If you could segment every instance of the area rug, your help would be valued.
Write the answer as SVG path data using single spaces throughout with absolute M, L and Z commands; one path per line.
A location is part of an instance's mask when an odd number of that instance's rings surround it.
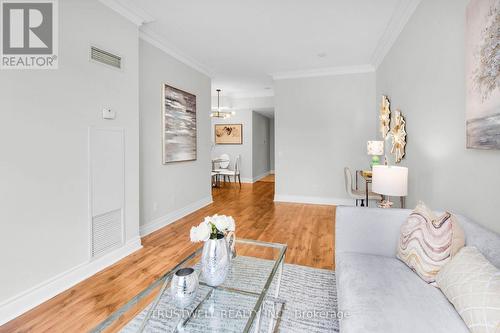
M 337 316 L 337 300 L 334 271 L 289 264 L 284 266 L 279 296 L 278 300 L 273 297 L 277 280 L 277 275 L 271 284 L 261 317 L 261 332 L 267 332 L 270 320 L 274 321 L 279 318 L 279 332 L 292 333 L 322 333 L 339 332 Z M 245 316 L 249 315 L 255 303 L 255 296 L 240 295 L 236 303 L 234 294 L 228 295 L 223 291 L 216 290 L 215 294 L 198 309 L 196 318 L 190 320 L 186 332 L 242 332 L 246 323 Z M 238 280 L 238 286 L 244 285 L 247 291 L 260 291 L 274 263 L 271 261 L 242 256 L 238 256 L 233 263 L 230 275 L 224 285 L 230 287 Z M 157 307 L 158 311 L 153 313 L 143 332 L 175 332 L 176 324 L 181 320 L 182 314 L 173 306 L 168 291 L 161 298 Z M 125 333 L 138 332 L 145 317 L 148 309 L 138 315 L 121 330 Z M 206 296 L 211 288 L 200 286 L 198 300 Z M 213 313 L 214 304 L 223 304 L 225 309 L 224 313 Z M 209 319 L 201 314 L 212 313 Z M 280 314 L 282 301 L 285 305 Z

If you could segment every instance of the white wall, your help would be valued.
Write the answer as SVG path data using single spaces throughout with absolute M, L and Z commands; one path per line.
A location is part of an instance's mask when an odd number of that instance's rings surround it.
M 276 200 L 336 204 L 354 204 L 353 200 L 347 200 L 344 184 L 343 167 L 348 166 L 353 169 L 368 168 L 370 159 L 366 154 L 366 142 L 375 136 L 375 119 L 371 116 L 375 111 L 375 73 L 359 74 L 280 80 L 275 81 L 275 105 L 276 177 Z
M 59 46 L 59 70 L 3 70 L 0 75 L 0 203 L 0 260 L 1 264 L 0 285 L 0 314 L 8 316 L 6 308 L 14 301 L 22 301 L 15 296 L 36 286 L 44 288 L 47 281 L 89 261 L 89 205 L 88 130 L 89 126 L 125 128 L 125 221 L 127 240 L 137 239 L 139 231 L 139 153 L 138 74 L 138 31 L 136 26 L 95 0 L 59 0 L 60 33 Z M 124 69 L 120 71 L 89 61 L 89 50 L 91 43 L 123 56 Z M 107 105 L 117 112 L 117 120 L 101 120 L 101 109 Z M 52 291 L 44 290 L 41 294 L 46 298 Z M 16 304 L 17 311 L 28 303 Z M 35 297 L 28 300 L 35 303 L 41 299 Z
M 266 117 L 256 112 L 252 112 L 252 156 L 252 173 L 253 181 L 256 181 L 263 177 L 268 175 L 270 171 L 270 151 L 269 128 L 269 118 Z
M 274 118 L 269 119 L 269 135 L 270 155 L 270 171 L 274 173 L 275 167 L 275 125 Z
M 409 167 L 409 195 L 408 206 L 413 207 L 419 199 L 437 209 L 448 209 L 465 214 L 493 230 L 500 232 L 500 221 L 498 214 L 500 175 L 498 171 L 500 164 L 500 151 L 467 150 L 465 131 L 465 78 L 464 59 L 465 9 L 468 1 L 423 0 L 399 37 L 377 72 L 377 95 L 386 94 L 391 98 L 393 109 L 400 107 L 406 118 L 406 127 L 408 134 L 407 154 L 402 164 Z
M 140 134 L 141 186 L 141 234 L 148 233 L 176 220 L 183 215 L 201 207 L 211 202 L 211 187 L 210 174 L 211 170 L 210 153 L 210 127 L 211 79 L 173 58 L 154 46 L 141 39 L 139 44 L 140 56 L 140 110 L 141 130 Z M 165 83 L 196 95 L 197 109 L 197 160 L 182 162 L 162 164 L 162 124 L 161 120 L 162 108 L 162 88 Z

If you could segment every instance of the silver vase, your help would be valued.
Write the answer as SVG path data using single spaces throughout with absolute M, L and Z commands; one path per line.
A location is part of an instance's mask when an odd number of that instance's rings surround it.
M 211 286 L 218 286 L 224 282 L 229 272 L 230 266 L 230 252 L 228 244 L 224 236 L 222 235 L 218 235 L 217 239 L 210 239 L 206 241 L 203 247 L 201 262 L 202 264 L 202 275 L 206 283 Z
M 198 276 L 196 272 L 193 268 L 183 268 L 176 271 L 172 277 L 171 286 L 171 294 L 175 304 L 180 308 L 184 308 L 188 306 L 193 302 L 196 297 L 197 292 L 199 284 Z

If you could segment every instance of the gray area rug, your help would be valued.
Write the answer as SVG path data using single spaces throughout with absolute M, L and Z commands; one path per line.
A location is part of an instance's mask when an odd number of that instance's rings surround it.
M 279 316 L 283 301 L 284 306 L 279 325 L 279 332 L 302 333 L 300 332 L 319 333 L 339 332 L 337 316 L 337 300 L 334 271 L 319 269 L 296 265 L 286 264 L 284 267 L 280 291 L 278 300 L 273 297 L 276 286 L 277 276 L 271 285 L 264 306 L 260 332 L 267 332 L 271 319 L 273 323 Z M 194 317 L 190 319 L 186 327 L 186 332 L 242 332 L 255 304 L 256 297 L 249 295 L 239 295 L 218 289 L 212 295 L 196 312 Z M 228 287 L 243 287 L 247 291 L 260 291 L 264 285 L 267 278 L 272 268 L 273 262 L 249 257 L 238 256 L 233 262 L 230 274 L 223 286 Z M 167 291 L 161 298 L 159 304 L 145 327 L 144 332 L 174 332 L 178 322 L 206 296 L 211 288 L 204 286 L 200 286 L 197 298 L 192 307 L 182 311 L 172 305 L 172 301 Z M 148 308 L 137 316 L 123 328 L 121 332 L 128 333 L 137 332 L 140 328 Z M 217 313 L 218 307 L 225 310 Z

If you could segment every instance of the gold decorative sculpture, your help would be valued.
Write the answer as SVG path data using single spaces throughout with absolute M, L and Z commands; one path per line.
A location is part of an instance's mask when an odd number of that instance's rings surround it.
M 395 122 L 391 131 L 392 143 L 391 153 L 395 155 L 395 162 L 400 163 L 402 159 L 405 155 L 406 137 L 407 133 L 405 128 L 406 124 L 405 120 L 400 110 L 396 110 L 394 114 L 395 114 L 394 121 Z
M 386 139 L 388 133 L 390 129 L 390 117 L 391 113 L 390 108 L 390 102 L 387 96 L 383 95 L 382 100 L 379 119 L 380 119 L 380 130 L 383 139 Z

